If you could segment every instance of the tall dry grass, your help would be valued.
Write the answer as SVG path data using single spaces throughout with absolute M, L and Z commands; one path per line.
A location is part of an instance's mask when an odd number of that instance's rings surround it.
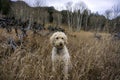
M 73 67 L 69 75 L 69 80 L 119 80 L 120 78 L 120 41 L 114 41 L 110 39 L 107 35 L 104 35 L 104 39 L 103 37 L 102 40 L 95 40 L 91 32 L 81 32 L 79 33 L 75 33 L 67 34 L 68 36 L 69 42 L 67 46 L 69 50 Z M 14 51 L 11 50 L 10 47 L 3 47 L 3 44 L 5 40 L 4 41 L 1 39 L 6 39 L 6 37 L 4 38 L 2 34 L 0 34 L 1 38 L 0 39 L 1 40 L 0 44 L 0 80 L 62 80 L 64 76 L 62 75 L 60 68 L 59 70 L 56 74 L 52 73 L 51 68 L 51 51 L 52 47 L 49 43 L 49 37 L 51 36 L 46 36 L 34 35 L 32 34 L 28 35 L 27 39 L 25 39 L 24 48 L 23 46 L 19 47 Z M 0 32 L 4 34 L 6 32 L 1 32 L 0 30 Z

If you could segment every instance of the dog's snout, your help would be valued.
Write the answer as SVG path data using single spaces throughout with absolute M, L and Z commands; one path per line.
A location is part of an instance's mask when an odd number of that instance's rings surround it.
M 61 46 L 64 44 L 60 43 L 60 47 Z

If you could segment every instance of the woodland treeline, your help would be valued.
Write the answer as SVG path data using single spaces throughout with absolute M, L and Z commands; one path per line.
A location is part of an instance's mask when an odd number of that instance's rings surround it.
M 0 3 L 0 14 L 9 17 L 14 16 L 16 20 L 17 19 L 21 19 L 23 21 L 30 20 L 32 22 L 37 22 L 45 25 L 48 24 L 52 24 L 56 27 L 62 27 L 60 26 L 65 25 L 69 27 L 67 28 L 73 31 L 81 31 L 79 30 L 92 31 L 109 32 L 109 33 L 120 32 L 120 15 L 119 17 L 120 10 L 118 5 L 115 5 L 112 10 L 114 11 L 108 10 L 106 10 L 105 15 L 101 15 L 96 12 L 97 13 L 91 13 L 91 11 L 89 9 L 85 8 L 85 4 L 83 3 L 79 3 L 75 5 L 74 9 L 71 8 L 71 3 L 68 3 L 66 4 L 67 10 L 58 11 L 53 7 L 41 7 L 39 6 L 35 7 L 31 7 L 26 4 L 26 3 L 21 1 L 13 2 L 9 0 L 1 0 Z M 115 16 L 112 20 L 111 17 L 111 13 L 114 13 Z M 41 4 L 39 2 L 35 4 L 39 4 L 37 5 Z

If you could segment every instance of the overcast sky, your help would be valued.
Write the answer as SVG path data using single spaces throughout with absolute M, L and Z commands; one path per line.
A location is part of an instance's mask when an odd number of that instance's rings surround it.
M 39 0 L 45 3 L 45 5 L 49 6 L 53 6 L 57 9 L 65 9 L 65 4 L 68 2 L 73 2 L 73 5 L 78 2 L 82 1 L 87 5 L 88 9 L 89 9 L 93 12 L 100 12 L 98 13 L 102 14 L 106 11 L 105 10 L 112 8 L 112 6 L 116 4 L 119 0 L 98 0 L 100 1 L 96 0 Z M 28 3 L 29 5 L 33 6 L 33 3 L 35 6 L 35 1 L 38 1 L 36 0 L 22 0 Z M 12 0 L 15 1 L 17 0 Z

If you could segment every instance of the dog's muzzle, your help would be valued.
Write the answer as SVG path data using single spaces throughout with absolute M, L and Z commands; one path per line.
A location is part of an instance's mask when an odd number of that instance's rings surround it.
M 60 43 L 59 46 L 63 46 L 63 43 Z
M 63 43 L 58 43 L 60 44 L 56 47 L 57 49 L 57 54 L 60 54 L 61 50 L 63 49 L 64 45 Z
M 65 46 L 64 45 L 61 41 L 60 43 L 56 45 L 56 48 L 61 49 Z

